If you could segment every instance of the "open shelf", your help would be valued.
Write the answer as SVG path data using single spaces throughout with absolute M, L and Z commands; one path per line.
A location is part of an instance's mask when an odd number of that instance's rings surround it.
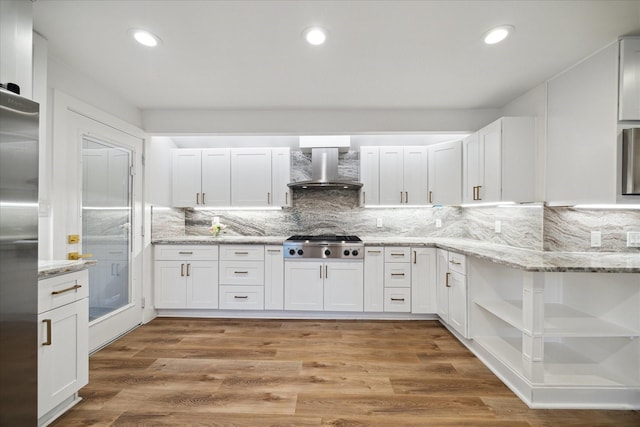
M 640 331 L 627 328 L 588 314 L 563 304 L 553 303 L 546 303 L 544 307 L 545 318 L 543 335 L 547 337 L 640 337 Z M 513 300 L 490 300 L 476 299 L 475 304 L 522 332 L 524 332 L 523 325 L 522 302 Z
M 523 359 L 521 350 L 522 342 L 521 338 L 509 338 L 494 336 L 480 336 L 473 339 L 519 376 L 532 385 L 549 386 L 623 387 L 630 387 L 637 386 L 638 380 L 637 375 L 626 375 L 620 372 L 614 372 L 603 364 L 594 361 L 558 342 L 545 342 L 544 362 L 531 362 Z M 531 371 L 536 371 L 539 375 L 532 375 Z

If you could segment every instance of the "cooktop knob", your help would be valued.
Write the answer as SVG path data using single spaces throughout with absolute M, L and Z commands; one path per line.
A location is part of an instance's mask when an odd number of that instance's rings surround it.
M 343 254 L 346 256 L 348 256 L 350 254 L 349 250 L 344 250 Z
M 324 254 L 326 256 L 327 256 L 331 255 L 331 251 L 329 249 L 325 249 Z
M 302 256 L 304 253 L 305 252 L 301 249 L 300 249 L 297 251 L 298 255 Z
M 358 254 L 358 250 L 353 250 L 352 253 L 353 256 L 357 256 Z
M 296 252 L 294 249 L 290 249 L 289 252 L 290 255 L 295 255 L 295 251 Z

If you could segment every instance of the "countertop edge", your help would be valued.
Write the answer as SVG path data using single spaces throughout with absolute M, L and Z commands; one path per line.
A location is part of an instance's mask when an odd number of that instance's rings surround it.
M 97 264 L 97 260 L 80 260 L 75 262 L 57 261 L 47 261 L 48 265 L 42 267 L 38 266 L 38 280 L 39 280 L 84 270 L 92 266 Z

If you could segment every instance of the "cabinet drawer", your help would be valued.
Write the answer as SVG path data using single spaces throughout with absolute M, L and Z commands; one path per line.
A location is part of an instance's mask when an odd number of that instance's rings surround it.
M 411 247 L 386 247 L 384 250 L 385 262 L 406 262 L 406 263 L 410 262 L 410 257 Z
M 384 271 L 384 287 L 411 287 L 411 264 L 407 263 L 385 263 Z
M 218 245 L 200 245 L 196 246 L 180 245 L 156 245 L 154 250 L 155 260 L 218 260 Z
M 232 286 L 226 285 L 224 286 L 220 286 L 220 294 L 219 303 L 220 309 L 255 310 L 264 310 L 264 288 L 260 286 Z
M 448 260 L 449 262 L 449 269 L 454 272 L 464 275 L 466 275 L 466 256 L 451 252 L 449 252 Z
M 264 246 L 260 245 L 224 245 L 220 247 L 220 260 L 231 260 L 260 261 L 264 260 Z
M 88 297 L 88 271 L 85 270 L 76 272 L 39 280 L 38 285 L 38 314 L 73 302 Z
M 219 283 L 225 285 L 264 285 L 264 261 L 248 261 L 244 262 L 232 261 L 220 261 L 219 272 Z
M 384 312 L 410 312 L 411 306 L 411 288 L 386 288 L 384 291 Z

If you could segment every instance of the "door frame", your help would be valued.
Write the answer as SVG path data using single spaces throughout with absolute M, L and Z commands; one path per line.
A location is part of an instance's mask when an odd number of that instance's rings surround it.
M 52 215 L 52 242 L 54 259 L 66 259 L 68 252 L 75 251 L 81 252 L 83 244 L 69 244 L 66 237 L 70 234 L 82 234 L 82 140 L 84 135 L 132 150 L 134 170 L 132 194 L 131 258 L 130 271 L 131 297 L 130 304 L 90 324 L 89 339 L 89 352 L 95 351 L 142 323 L 144 307 L 143 286 L 143 243 L 145 225 L 144 204 L 144 178 L 143 159 L 146 135 L 144 131 L 126 122 L 61 92 L 53 89 L 53 127 L 51 181 L 53 190 L 51 199 Z M 128 310 L 126 316 L 117 316 Z

